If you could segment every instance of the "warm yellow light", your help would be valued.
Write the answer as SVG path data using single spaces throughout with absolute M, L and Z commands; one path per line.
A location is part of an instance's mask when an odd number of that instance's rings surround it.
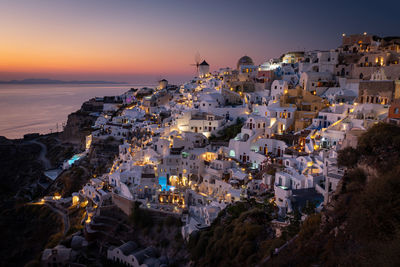
M 88 204 L 88 200 L 83 201 L 85 202 L 81 202 L 80 206 L 82 207 L 86 207 Z
M 73 196 L 72 201 L 73 205 L 75 205 L 79 203 L 79 197 L 77 196 Z

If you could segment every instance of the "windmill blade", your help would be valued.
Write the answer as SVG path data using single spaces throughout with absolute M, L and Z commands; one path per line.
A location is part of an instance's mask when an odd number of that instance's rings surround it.
M 195 62 L 196 64 L 200 64 L 201 58 L 199 52 L 196 52 L 195 57 Z

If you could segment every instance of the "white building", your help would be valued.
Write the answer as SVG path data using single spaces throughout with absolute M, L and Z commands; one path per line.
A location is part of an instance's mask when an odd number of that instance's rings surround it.
M 274 188 L 276 205 L 280 208 L 280 211 L 284 213 L 292 210 L 292 203 L 293 192 L 296 190 L 313 189 L 324 181 L 323 170 L 323 165 L 322 158 L 318 157 L 312 158 L 308 156 L 302 156 L 295 158 L 284 158 L 284 165 L 285 169 L 275 173 L 275 184 Z
M 279 100 L 280 96 L 282 96 L 288 89 L 288 82 L 287 82 L 283 80 L 275 80 L 272 82 L 271 89 L 271 99 L 274 100 Z
M 191 111 L 187 111 L 180 117 L 176 120 L 176 124 L 179 130 L 192 132 L 199 133 L 203 133 L 208 138 L 213 132 L 218 131 L 220 127 L 221 127 L 225 124 L 226 120 L 225 118 L 213 114 L 201 112 Z
M 334 79 L 332 74 L 328 72 L 303 72 L 300 77 L 300 81 L 299 82 L 300 86 L 302 86 L 304 90 L 306 90 L 310 92 L 316 92 L 318 95 L 317 89 L 320 87 L 324 88 L 328 87 L 332 87 L 335 83 L 335 79 Z M 324 92 L 327 89 L 323 89 Z
M 202 60 L 204 61 L 200 63 L 198 69 L 199 73 L 199 77 L 205 77 L 211 72 L 209 71 L 210 67 L 209 64 L 204 60 Z
M 110 247 L 107 252 L 107 259 L 108 259 L 121 264 L 132 267 L 139 267 L 162 266 L 167 266 L 166 263 L 159 259 L 157 259 L 157 254 L 155 248 L 149 247 L 144 249 L 140 249 L 136 243 L 132 241 L 129 241 L 118 247 Z
M 79 193 L 84 197 L 91 200 L 94 203 L 99 206 L 106 200 L 111 198 L 111 194 L 102 189 L 104 184 L 100 179 L 94 178 L 93 178 L 81 189 Z

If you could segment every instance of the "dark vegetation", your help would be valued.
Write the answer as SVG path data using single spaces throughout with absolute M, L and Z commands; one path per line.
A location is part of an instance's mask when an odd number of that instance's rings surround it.
M 22 266 L 31 260 L 35 261 L 39 260 L 40 253 L 47 245 L 60 239 L 59 233 L 62 223 L 58 215 L 45 206 L 25 204 L 42 196 L 44 190 L 38 185 L 38 181 L 42 181 L 44 169 L 42 163 L 39 159 L 41 148 L 38 144 L 32 143 L 25 140 L 9 140 L 0 136 L 0 167 L 1 171 L 0 188 L 0 227 L 3 229 L 0 244 L 0 266 Z M 44 142 L 54 137 L 46 136 L 40 139 Z
M 327 266 L 400 266 L 400 260 L 400 161 L 400 127 L 381 123 L 373 127 L 360 137 L 357 149 L 347 148 L 340 152 L 338 159 L 338 163 L 349 168 L 342 180 L 342 185 L 333 200 L 332 206 L 322 213 L 320 224 L 318 219 L 312 216 L 303 224 L 299 237 L 289 248 L 283 251 L 269 264 L 275 266 L 310 266 L 314 265 Z
M 37 160 L 41 150 L 40 146 L 36 144 L 24 142 L 20 140 L 9 140 L 3 137 L 0 137 L 0 167 L 1 171 L 0 188 L 0 205 L 3 201 L 7 201 L 12 197 L 17 195 L 21 198 L 29 198 L 36 194 L 36 189 L 28 190 L 32 183 L 36 182 L 42 173 L 43 169 L 41 162 Z
M 64 160 L 67 159 L 71 158 L 74 154 L 78 153 L 78 151 L 73 145 L 66 143 L 62 143 L 56 135 L 49 135 L 49 136 L 45 138 L 41 138 L 39 141 L 46 145 L 47 149 L 47 153 L 46 157 L 50 160 L 51 163 L 54 168 L 61 166 Z
M 88 157 L 90 168 L 93 168 L 93 173 L 99 175 L 107 171 L 107 169 L 111 167 L 114 159 L 119 153 L 119 149 L 120 141 L 110 136 L 105 140 L 97 140 L 93 141 L 90 149 L 88 155 Z
M 338 163 L 346 167 L 353 167 L 358 163 L 368 165 L 376 169 L 381 172 L 384 172 L 392 168 L 399 163 L 400 151 L 400 127 L 390 124 L 381 123 L 374 126 L 359 138 L 357 149 L 350 148 L 346 148 L 339 154 Z
M 47 192 L 50 194 L 59 193 L 63 196 L 70 196 L 74 192 L 79 191 L 86 182 L 95 175 L 100 175 L 106 172 L 112 165 L 114 159 L 118 152 L 118 145 L 121 143 L 113 138 L 111 139 L 101 140 L 93 142 L 90 150 L 87 156 L 81 159 L 78 164 L 74 164 L 71 168 L 63 172 Z
M 188 259 L 188 252 L 181 234 L 181 228 L 182 224 L 180 218 L 163 213 L 152 211 L 146 208 L 140 207 L 140 202 L 135 202 L 132 208 L 132 211 L 129 217 L 129 222 L 134 229 L 135 241 L 142 245 L 143 247 L 152 246 L 157 248 L 161 255 L 165 255 L 177 266 L 186 266 Z
M 262 204 L 252 200 L 248 202 L 238 202 L 228 207 L 220 213 L 218 217 L 213 223 L 210 229 L 195 233 L 190 238 L 188 246 L 190 250 L 192 260 L 194 261 L 196 266 L 254 266 L 265 258 L 269 256 L 274 249 L 281 246 L 299 232 L 299 215 L 292 216 L 293 224 L 285 229 L 281 237 L 275 238 L 275 232 L 271 226 L 271 222 L 274 218 L 275 207 L 267 201 Z
M 65 236 L 69 236 L 73 234 L 78 231 L 83 229 L 82 220 L 83 219 L 86 212 L 85 208 L 80 207 L 78 208 L 69 208 L 69 218 L 70 226 L 68 231 Z
M 49 244 L 54 240 L 59 239 L 58 234 L 62 227 L 62 222 L 58 215 L 45 206 L 43 205 L 21 205 L 17 204 L 2 211 L 0 225 L 1 229 L 3 229 L 0 241 L 0 266 L 22 266 L 31 260 L 39 260 L 40 254 L 43 248 Z
M 242 128 L 244 122 L 242 119 L 238 118 L 237 117 L 236 123 L 227 127 L 222 130 L 218 131 L 218 135 L 217 136 L 213 135 L 212 134 L 209 138 L 210 141 L 222 141 L 229 142 L 229 140 L 235 138 L 237 134 L 241 132 L 241 128 Z
M 131 214 L 129 218 L 131 223 L 135 226 L 141 228 L 150 228 L 153 226 L 154 222 L 152 215 L 148 210 L 140 208 L 140 202 L 134 202 Z
M 60 193 L 62 197 L 67 197 L 71 196 L 72 193 L 75 192 L 79 191 L 82 187 L 90 178 L 89 174 L 85 173 L 85 171 L 83 167 L 77 166 L 73 166 L 68 170 L 60 175 L 61 176 L 57 179 L 57 183 L 53 186 L 53 190 L 55 190 L 55 192 Z

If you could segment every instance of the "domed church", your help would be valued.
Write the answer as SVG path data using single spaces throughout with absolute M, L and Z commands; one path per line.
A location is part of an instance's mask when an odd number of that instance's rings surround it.
M 254 64 L 253 60 L 248 56 L 244 56 L 240 58 L 237 63 L 237 68 L 239 71 L 240 67 L 241 66 L 253 66 Z

